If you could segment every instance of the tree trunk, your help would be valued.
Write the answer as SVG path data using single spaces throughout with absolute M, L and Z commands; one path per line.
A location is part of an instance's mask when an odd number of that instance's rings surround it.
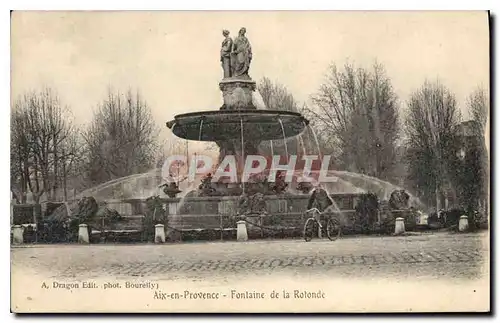
M 53 172 L 54 176 L 52 189 L 53 191 L 52 195 L 54 200 L 57 200 L 58 179 L 58 152 L 57 141 L 57 137 L 54 133 L 52 138 L 53 144 L 53 156 L 54 160 L 53 165 Z
M 64 202 L 67 202 L 67 180 L 66 161 L 66 157 L 64 157 L 64 160 L 62 161 L 62 165 L 63 187 L 63 196 Z M 64 147 L 62 151 L 62 156 L 65 156 L 66 156 L 65 153 Z
M 43 192 L 39 192 L 41 193 L 32 194 L 33 196 L 33 200 L 34 204 L 39 204 L 40 202 L 41 194 L 42 196 Z
M 440 185 L 436 184 L 435 192 L 436 200 L 436 211 L 439 211 L 441 208 L 441 199 L 439 186 Z
M 63 176 L 63 188 L 64 198 L 64 202 L 66 202 L 68 198 L 67 189 L 67 175 L 64 171 Z M 63 168 L 65 168 L 64 165 Z

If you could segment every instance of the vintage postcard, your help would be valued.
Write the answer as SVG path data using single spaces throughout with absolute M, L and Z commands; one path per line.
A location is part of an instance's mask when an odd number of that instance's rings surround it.
M 11 311 L 17 313 L 356 313 L 490 312 L 490 40 L 489 13 L 485 11 L 352 11 L 220 11 L 13 11 L 11 15 L 10 221 L 11 233 Z

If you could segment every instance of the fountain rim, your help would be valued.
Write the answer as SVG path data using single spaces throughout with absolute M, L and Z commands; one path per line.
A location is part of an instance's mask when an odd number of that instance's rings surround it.
M 270 115 L 273 117 L 279 118 L 280 116 L 291 117 L 296 117 L 300 118 L 302 122 L 306 123 L 308 126 L 310 121 L 298 112 L 278 110 L 268 110 L 246 109 L 239 110 L 213 110 L 193 112 L 175 115 L 173 120 L 167 122 L 166 124 L 169 129 L 180 120 L 185 118 L 196 117 L 202 118 L 206 116 L 223 115 Z

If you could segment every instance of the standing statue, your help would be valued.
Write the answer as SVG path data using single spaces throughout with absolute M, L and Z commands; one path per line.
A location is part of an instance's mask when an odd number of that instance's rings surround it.
M 227 30 L 223 30 L 222 34 L 225 38 L 222 43 L 220 55 L 220 58 L 223 70 L 224 76 L 224 78 L 228 78 L 232 76 L 231 71 L 231 53 L 233 45 L 233 41 L 229 36 L 230 32 Z
M 234 39 L 232 51 L 231 56 L 231 62 L 232 72 L 231 70 L 232 77 L 247 76 L 252 58 L 252 53 L 251 46 L 249 40 L 245 37 L 246 29 L 244 27 L 240 29 L 238 37 Z

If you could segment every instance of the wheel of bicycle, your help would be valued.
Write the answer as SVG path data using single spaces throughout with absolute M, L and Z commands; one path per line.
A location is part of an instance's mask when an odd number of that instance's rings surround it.
M 312 240 L 315 230 L 316 224 L 315 226 L 316 221 L 312 218 L 308 218 L 304 226 L 304 238 L 306 242 L 308 242 Z
M 327 226 L 326 230 L 327 236 L 330 241 L 333 241 L 339 238 L 341 234 L 341 227 L 338 222 L 338 221 L 332 219 L 328 219 L 327 222 Z

